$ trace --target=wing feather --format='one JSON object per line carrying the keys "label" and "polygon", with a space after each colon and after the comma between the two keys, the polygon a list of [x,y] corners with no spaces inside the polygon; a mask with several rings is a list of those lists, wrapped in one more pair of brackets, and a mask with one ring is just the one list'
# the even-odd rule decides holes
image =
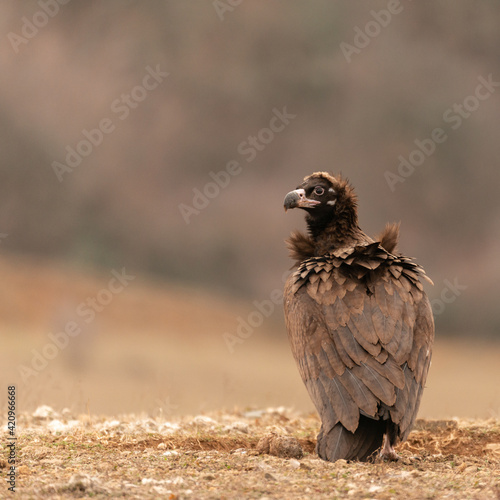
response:
{"label": "wing feather", "polygon": [[321,418],[322,424],[326,431],[327,432],[339,422],[339,417],[337,414],[336,408],[331,404],[329,395],[325,391],[323,384],[317,379],[311,379],[304,382],[311,398]]}
{"label": "wing feather", "polygon": [[396,388],[403,389],[405,385],[405,380],[403,371],[401,365],[400,367],[390,355],[385,363],[381,363],[377,362],[373,357],[367,357],[364,363],[368,366],[376,371],[380,375],[385,379],[389,380]]}
{"label": "wing feather", "polygon": [[390,407],[395,401],[395,390],[394,386],[390,381],[386,379],[376,371],[365,363],[360,366],[356,366],[352,369],[352,373],[360,379],[378,399]]}
{"label": "wing feather", "polygon": [[350,358],[354,362],[359,365],[362,362],[367,359],[368,355],[367,351],[362,347],[353,334],[352,330],[351,330],[348,325],[345,326],[339,326],[336,331],[335,334],[339,339],[346,353]]}
{"label": "wing feather", "polygon": [[346,369],[342,375],[338,379],[350,394],[357,405],[360,411],[364,412],[366,416],[374,416],[377,412],[378,401],[370,390],[356,377],[352,373],[350,369]]}
{"label": "wing feather", "polygon": [[365,306],[363,310],[359,315],[354,315],[350,317],[358,333],[363,336],[366,341],[372,344],[377,344],[379,341],[379,339],[373,325],[371,314],[367,303],[365,300]]}
{"label": "wing feather", "polygon": [[359,420],[359,408],[354,401],[354,400],[344,386],[336,378],[328,379],[322,376],[321,381],[332,406],[334,407],[338,416],[339,420],[346,429],[352,432],[356,430]]}
{"label": "wing feather", "polygon": [[[400,436],[406,436],[416,416],[430,361],[434,327],[430,305],[418,282],[420,269],[408,259],[389,254],[376,243],[367,246],[341,250],[328,257],[314,257],[302,263],[297,272],[289,278],[285,287],[284,303],[286,322],[293,353],[307,389],[322,419],[323,430],[326,434],[339,423],[353,433],[358,427],[361,415],[375,419],[391,418],[398,427]],[[366,252],[361,259],[357,252]]]}
{"label": "wing feather", "polygon": [[337,374],[338,375],[342,375],[346,369],[345,365],[342,361],[333,343],[329,340],[322,340],[322,348],[326,355],[330,364]]}
{"label": "wing feather", "polygon": [[356,341],[366,352],[375,357],[379,355],[382,349],[382,347],[380,343],[376,341],[373,343],[368,341],[362,333],[358,329],[352,317],[351,317],[347,326],[349,330],[354,337]]}

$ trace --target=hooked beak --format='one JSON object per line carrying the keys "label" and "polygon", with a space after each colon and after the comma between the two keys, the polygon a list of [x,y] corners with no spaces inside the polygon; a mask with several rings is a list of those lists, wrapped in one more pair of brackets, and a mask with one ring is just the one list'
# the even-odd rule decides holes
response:
{"label": "hooked beak", "polygon": [[299,208],[313,208],[320,203],[319,201],[306,198],[304,189],[300,188],[292,191],[288,193],[285,197],[284,202],[284,208],[286,212],[288,209]]}

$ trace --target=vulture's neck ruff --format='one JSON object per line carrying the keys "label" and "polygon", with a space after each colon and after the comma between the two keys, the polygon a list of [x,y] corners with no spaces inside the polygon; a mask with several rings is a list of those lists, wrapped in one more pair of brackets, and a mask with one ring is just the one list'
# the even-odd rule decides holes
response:
{"label": "vulture's neck ruff", "polygon": [[296,232],[287,241],[293,258],[300,262],[310,257],[321,256],[343,247],[350,247],[362,244],[367,244],[374,241],[361,231],[358,225],[357,208],[357,198],[348,181],[341,178],[336,178],[325,172],[319,172],[305,178],[303,183],[295,190],[287,194],[284,202],[285,210],[292,208],[302,208],[307,212],[306,219],[309,236]]}

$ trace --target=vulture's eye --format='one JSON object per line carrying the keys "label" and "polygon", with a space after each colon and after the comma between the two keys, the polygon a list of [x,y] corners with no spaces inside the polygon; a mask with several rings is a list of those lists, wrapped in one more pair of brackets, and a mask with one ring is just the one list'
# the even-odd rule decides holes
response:
{"label": "vulture's eye", "polygon": [[314,192],[315,194],[320,196],[324,194],[324,188],[320,186],[316,186],[314,190]]}

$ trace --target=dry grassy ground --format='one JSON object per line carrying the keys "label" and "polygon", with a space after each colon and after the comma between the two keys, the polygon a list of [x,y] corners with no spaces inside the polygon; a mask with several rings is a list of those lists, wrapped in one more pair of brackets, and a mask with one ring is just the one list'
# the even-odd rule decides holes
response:
{"label": "dry grassy ground", "polygon": [[[314,453],[315,438],[320,422],[313,416],[301,416],[283,409],[213,414],[194,417],[187,417],[171,422],[129,416],[111,420],[82,415],[76,418],[67,412],[60,414],[44,409],[32,415],[20,414],[17,447],[18,471],[16,494],[18,498],[99,498],[122,497],[130,498],[209,499],[257,498],[296,499],[368,498],[375,499],[435,499],[441,498],[490,500],[500,498],[500,422],[495,420],[483,421],[449,420],[420,420],[406,443],[399,446],[400,461],[396,463],[347,463],[342,460],[335,463],[323,462]],[[274,456],[256,451],[259,439],[271,433],[295,438],[303,450],[303,456]],[[7,464],[2,458],[0,465],[4,477]],[[0,497],[6,497],[7,490],[4,483]],[[283,454],[287,450],[279,447],[276,452]]]}

